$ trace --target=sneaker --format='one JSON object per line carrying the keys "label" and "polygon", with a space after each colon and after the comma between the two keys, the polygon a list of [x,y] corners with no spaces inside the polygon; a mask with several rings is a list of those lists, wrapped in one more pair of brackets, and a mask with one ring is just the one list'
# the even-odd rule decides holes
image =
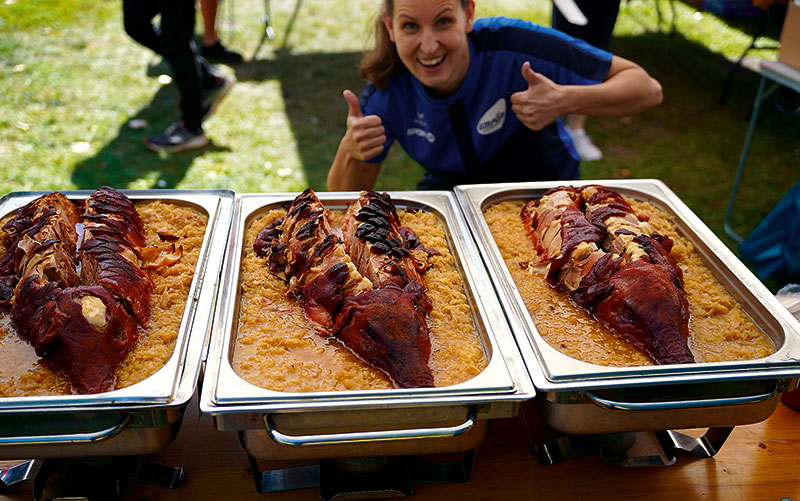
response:
{"label": "sneaker", "polygon": [[571,137],[577,152],[582,160],[587,161],[596,161],[602,159],[603,156],[601,151],[592,141],[591,137],[587,135],[584,129],[573,129],[566,128]]}
{"label": "sneaker", "polygon": [[201,44],[201,55],[205,58],[212,61],[228,64],[237,64],[242,62],[243,58],[240,53],[230,50],[219,41],[217,43],[211,46],[206,46]]}
{"label": "sneaker", "polygon": [[213,85],[202,90],[202,116],[201,120],[204,121],[212,115],[220,101],[225,97],[232,87],[235,81],[234,79],[218,74],[213,75],[214,81]]}
{"label": "sneaker", "polygon": [[209,141],[201,128],[194,130],[187,129],[182,121],[177,121],[170,126],[161,134],[146,138],[144,142],[147,147],[153,151],[170,153],[205,146]]}

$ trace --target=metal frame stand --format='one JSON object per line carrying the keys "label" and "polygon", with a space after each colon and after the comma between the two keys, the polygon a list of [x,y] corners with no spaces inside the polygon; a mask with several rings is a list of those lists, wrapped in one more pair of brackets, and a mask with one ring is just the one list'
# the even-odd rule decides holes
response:
{"label": "metal frame stand", "polygon": [[676,461],[675,451],[680,450],[702,457],[712,457],[717,453],[732,431],[734,427],[709,428],[704,436],[696,438],[672,430],[660,431],[617,433],[590,435],[568,435],[534,447],[540,464],[551,465],[586,453],[597,454],[608,464],[623,467],[654,466],[670,466]]}
{"label": "metal frame stand", "polygon": [[255,59],[256,56],[266,40],[273,41],[275,37],[275,31],[271,24],[270,11],[270,0],[264,0],[264,13],[262,16],[263,27],[262,36],[255,50],[251,59]]}
{"label": "metal frame stand", "polygon": [[[730,223],[734,202],[739,189],[743,171],[762,102],[776,91],[782,85],[800,93],[800,71],[776,61],[761,61],[759,69],[761,76],[747,132],[734,181],[723,224],[725,232],[738,243],[742,242],[743,238],[732,230]],[[773,82],[769,89],[765,91],[767,79]]]}
{"label": "metal frame stand", "polygon": [[120,485],[122,480],[134,480],[171,489],[179,488],[183,483],[185,475],[185,468],[165,465],[145,458],[135,457],[113,457],[30,460],[4,470],[0,470],[0,490],[27,481],[33,481],[33,500],[78,496],[90,499],[109,499],[120,494]]}
{"label": "metal frame stand", "polygon": [[[255,58],[263,45],[267,40],[272,41],[275,39],[275,31],[271,23],[270,6],[270,0],[264,0],[264,14],[262,15],[263,29],[262,36],[255,50],[251,59],[255,59]],[[284,49],[286,47],[289,36],[297,17],[303,0],[296,0],[295,7],[286,29],[283,42],[280,49]]]}
{"label": "metal frame stand", "polygon": [[256,488],[259,493],[267,493],[315,487],[319,487],[320,497],[325,500],[358,499],[396,497],[405,497],[412,494],[412,483],[463,483],[469,481],[476,454],[476,448],[463,454],[463,459],[459,461],[446,461],[427,459],[423,457],[378,457],[335,459],[325,459],[311,465],[270,470],[262,470],[256,458],[248,456]]}
{"label": "metal frame stand", "polygon": [[723,84],[723,87],[720,98],[720,104],[725,104],[729,96],[731,87],[735,73],[741,68],[744,59],[749,51],[755,49],[778,49],[778,45],[761,46],[757,46],[757,42],[766,29],[771,16],[768,8],[761,11],[757,26],[749,46],[744,50],[731,68],[729,69]]}

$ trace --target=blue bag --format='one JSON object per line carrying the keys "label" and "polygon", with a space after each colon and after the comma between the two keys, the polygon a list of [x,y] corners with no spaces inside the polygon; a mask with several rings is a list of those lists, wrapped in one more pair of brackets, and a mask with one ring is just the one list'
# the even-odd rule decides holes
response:
{"label": "blue bag", "polygon": [[756,274],[762,281],[768,278],[784,283],[794,280],[800,276],[800,182],[797,182],[772,210],[741,243],[738,250],[740,254],[751,266]]}

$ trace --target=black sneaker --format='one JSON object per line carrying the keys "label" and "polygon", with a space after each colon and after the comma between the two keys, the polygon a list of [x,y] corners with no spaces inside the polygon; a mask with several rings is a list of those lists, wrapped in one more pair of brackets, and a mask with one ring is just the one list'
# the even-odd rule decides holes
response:
{"label": "black sneaker", "polygon": [[243,58],[240,53],[230,50],[219,41],[217,43],[211,46],[206,46],[201,44],[201,55],[205,58],[212,61],[228,64],[237,64],[242,62]]}
{"label": "black sneaker", "polygon": [[213,85],[202,90],[202,120],[204,121],[212,115],[220,101],[225,97],[232,87],[235,81],[233,78],[226,77],[219,74],[213,76],[214,81]]}
{"label": "black sneaker", "polygon": [[149,137],[144,140],[146,146],[153,151],[170,153],[205,146],[209,141],[201,128],[194,130],[187,129],[182,121],[178,121],[169,126],[163,133],[158,135]]}

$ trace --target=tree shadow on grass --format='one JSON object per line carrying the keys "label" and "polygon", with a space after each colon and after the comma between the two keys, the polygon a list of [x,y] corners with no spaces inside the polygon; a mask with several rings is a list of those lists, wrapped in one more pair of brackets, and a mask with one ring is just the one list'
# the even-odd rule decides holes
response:
{"label": "tree shadow on grass", "polygon": [[[302,166],[311,187],[318,191],[325,190],[327,173],[346,127],[347,104],[342,95],[343,89],[349,89],[359,95],[366,85],[358,73],[362,52],[320,53],[296,54],[287,49],[280,48],[275,50],[273,59],[251,60],[233,67],[238,80],[257,82],[271,80],[279,80],[286,114],[295,139]],[[403,153],[399,146],[394,146],[383,165],[376,186],[383,190],[412,189],[422,174],[422,168]]]}
{"label": "tree shadow on grass", "polygon": [[327,172],[345,128],[347,106],[341,92],[347,87],[359,94],[365,85],[358,73],[358,64],[362,55],[357,52],[294,54],[285,49],[277,49],[274,54],[274,58],[261,60],[250,60],[233,67],[237,80],[241,82],[261,82],[271,80],[279,81],[285,110],[297,147],[302,166],[311,185],[316,190],[325,190]]}
{"label": "tree shadow on grass", "polygon": [[[212,143],[202,148],[171,154],[159,154],[151,151],[144,145],[143,140],[166,129],[175,119],[178,112],[178,97],[174,84],[160,87],[150,103],[120,126],[116,137],[110,141],[94,156],[76,165],[73,171],[72,180],[79,189],[94,189],[102,185],[108,185],[118,188],[125,188],[135,181],[143,179],[153,179],[150,188],[175,188],[184,177],[195,158],[211,151],[224,151],[225,149]],[[143,129],[133,129],[127,124],[136,119],[146,121],[149,125]]]}
{"label": "tree shadow on grass", "polygon": [[[640,35],[614,38],[611,51],[636,62],[661,83],[664,97],[662,104],[630,119],[631,126],[612,119],[593,119],[589,122],[594,138],[610,155],[599,162],[582,165],[582,175],[599,178],[608,177],[656,178],[665,182],[716,233],[729,243],[722,229],[723,218],[743,146],[760,75],[741,67],[730,89],[729,97],[724,104],[719,101],[726,78],[733,62],[690,39],[665,33],[649,32]],[[745,234],[756,225],[788,188],[787,179],[796,179],[800,174],[796,144],[797,119],[776,111],[773,97],[763,102],[749,154],[732,221],[739,234]],[[617,146],[636,151],[632,160],[612,154]]]}

